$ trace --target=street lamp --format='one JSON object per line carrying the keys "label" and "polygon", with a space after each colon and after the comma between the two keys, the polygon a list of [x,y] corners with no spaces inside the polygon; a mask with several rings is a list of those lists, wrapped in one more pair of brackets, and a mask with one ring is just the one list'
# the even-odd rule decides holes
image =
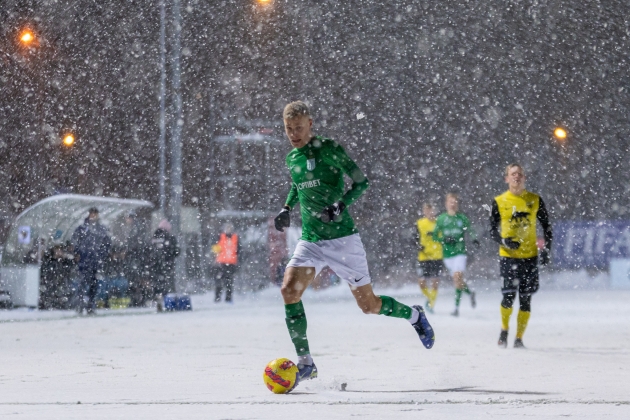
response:
{"label": "street lamp", "polygon": [[18,39],[19,43],[24,47],[29,48],[34,48],[39,46],[39,40],[35,33],[29,28],[24,28],[18,35]]}
{"label": "street lamp", "polygon": [[34,40],[34,37],[31,31],[29,30],[24,30],[20,36],[20,41],[23,43],[28,45],[29,44]]}
{"label": "street lamp", "polygon": [[557,140],[562,141],[566,140],[567,136],[567,131],[564,129],[560,127],[557,127],[554,131],[554,135]]}
{"label": "street lamp", "polygon": [[64,136],[62,141],[65,146],[67,147],[71,147],[73,146],[75,142],[75,138],[73,134],[69,133]]}

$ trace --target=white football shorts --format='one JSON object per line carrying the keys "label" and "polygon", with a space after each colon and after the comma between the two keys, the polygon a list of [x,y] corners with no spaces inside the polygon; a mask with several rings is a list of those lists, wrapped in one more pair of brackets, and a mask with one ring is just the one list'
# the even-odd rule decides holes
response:
{"label": "white football shorts", "polygon": [[323,240],[316,242],[310,242],[299,240],[291,259],[287,267],[315,267],[315,277],[326,266],[333,270],[338,277],[344,280],[352,286],[357,287],[366,285],[371,283],[371,278],[369,272],[365,251],[359,235],[358,233],[349,236],[330,240]]}
{"label": "white football shorts", "polygon": [[466,268],[467,260],[467,255],[458,255],[448,258],[444,258],[443,261],[450,274],[452,275],[456,272],[465,272]]}

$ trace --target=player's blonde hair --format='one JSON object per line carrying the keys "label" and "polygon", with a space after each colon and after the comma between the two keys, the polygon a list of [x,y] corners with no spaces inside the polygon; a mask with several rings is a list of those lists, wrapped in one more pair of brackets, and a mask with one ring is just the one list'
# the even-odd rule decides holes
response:
{"label": "player's blonde hair", "polygon": [[445,198],[453,198],[457,200],[459,200],[459,198],[458,194],[453,192],[448,192],[450,193],[447,193]]}
{"label": "player's blonde hair", "polygon": [[517,167],[523,172],[524,172],[523,167],[518,163],[511,163],[506,166],[504,175],[507,176],[508,176],[510,169]]}
{"label": "player's blonde hair", "polygon": [[288,120],[293,119],[299,117],[306,116],[310,118],[310,111],[308,106],[305,102],[301,101],[295,101],[286,105],[283,112],[283,119]]}

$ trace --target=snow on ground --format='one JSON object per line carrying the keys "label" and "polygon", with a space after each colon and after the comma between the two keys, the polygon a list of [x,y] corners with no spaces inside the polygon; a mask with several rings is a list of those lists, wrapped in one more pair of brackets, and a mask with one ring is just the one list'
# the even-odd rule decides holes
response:
{"label": "snow on ground", "polygon": [[[410,325],[403,320],[361,314],[345,285],[320,292],[308,292],[304,299],[309,323],[309,340],[321,377],[302,384],[290,395],[273,395],[263,386],[262,371],[267,362],[278,357],[296,358],[284,324],[283,306],[276,288],[253,295],[239,295],[235,305],[213,304],[210,296],[194,296],[192,312],[156,314],[149,310],[112,311],[88,318],[78,318],[67,312],[10,311],[0,313],[0,419],[147,419],[166,418],[189,419],[344,419],[357,417],[385,419],[523,419],[527,418],[630,419],[630,304],[630,292],[600,290],[542,291],[534,297],[532,319],[524,340],[527,350],[497,349],[500,292],[481,291],[475,311],[464,298],[460,318],[448,316],[453,304],[453,290],[445,290],[438,299],[436,314],[429,316],[437,335],[434,349],[424,350]],[[410,304],[425,302],[413,286],[382,291]],[[341,383],[347,383],[346,391],[340,391]]]}

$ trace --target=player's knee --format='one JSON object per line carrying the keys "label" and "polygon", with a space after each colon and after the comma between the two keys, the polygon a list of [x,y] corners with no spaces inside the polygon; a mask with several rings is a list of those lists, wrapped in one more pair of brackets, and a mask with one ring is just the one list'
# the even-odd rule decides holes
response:
{"label": "player's knee", "polygon": [[293,300],[294,298],[299,297],[299,294],[297,290],[290,284],[286,284],[286,283],[281,286],[281,294],[285,301],[289,300]]}
{"label": "player's knee", "polygon": [[501,303],[501,306],[508,309],[512,307],[514,302],[515,297],[515,293],[504,293],[503,295],[503,299]]}
{"label": "player's knee", "polygon": [[520,311],[527,312],[531,312],[531,295],[520,295],[519,298],[519,307]]}

